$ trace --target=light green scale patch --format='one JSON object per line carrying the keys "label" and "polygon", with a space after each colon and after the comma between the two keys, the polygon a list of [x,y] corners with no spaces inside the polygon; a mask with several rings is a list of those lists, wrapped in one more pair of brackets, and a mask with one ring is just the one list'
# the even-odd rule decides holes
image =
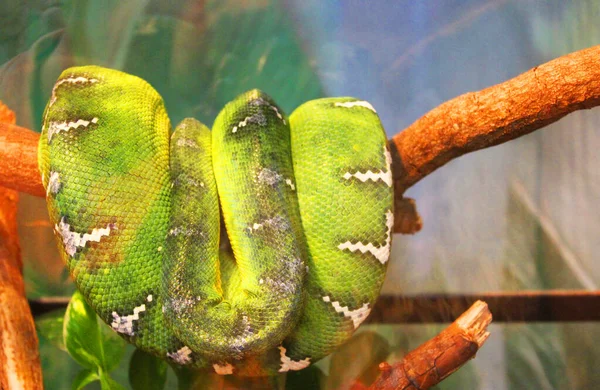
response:
{"label": "light green scale patch", "polygon": [[[223,374],[266,375],[301,369],[330,353],[348,338],[369,313],[382,284],[391,243],[392,201],[391,175],[385,135],[371,105],[351,98],[323,99],[310,102],[297,109],[289,119],[268,96],[257,90],[243,94],[227,105],[217,117],[212,131],[193,119],[183,120],[169,141],[170,124],[160,97],[144,80],[116,71],[95,67],[69,68],[58,80],[46,110],[39,148],[39,165],[46,189],[49,213],[56,229],[59,247],[78,288],[101,318],[131,343],[173,363]],[[231,248],[220,244],[220,213],[223,217]]]}

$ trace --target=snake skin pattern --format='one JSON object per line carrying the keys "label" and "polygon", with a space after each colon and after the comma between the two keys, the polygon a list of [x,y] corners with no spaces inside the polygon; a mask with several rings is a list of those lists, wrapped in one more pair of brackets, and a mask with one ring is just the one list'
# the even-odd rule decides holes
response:
{"label": "snake skin pattern", "polygon": [[371,104],[351,98],[325,98],[304,103],[288,118],[270,97],[257,90],[246,92],[225,106],[216,119],[212,131],[195,119],[185,119],[172,131],[161,97],[147,82],[116,70],[87,66],[65,70],[54,87],[45,112],[39,147],[39,166],[60,251],[77,286],[99,317],[129,342],[172,363],[196,369],[210,369],[219,374],[268,375],[304,368],[325,356],[349,338],[368,315],[381,289],[390,252],[393,221],[391,160],[379,119]]}

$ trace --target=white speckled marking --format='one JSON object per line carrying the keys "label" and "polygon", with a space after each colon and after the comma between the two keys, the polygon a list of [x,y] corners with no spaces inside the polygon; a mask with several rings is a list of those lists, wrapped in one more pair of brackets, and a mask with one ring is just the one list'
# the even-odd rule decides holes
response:
{"label": "white speckled marking", "polygon": [[192,352],[192,351],[189,347],[185,346],[173,353],[167,353],[167,357],[171,358],[173,361],[177,363],[177,364],[184,365],[191,362],[191,358],[190,356]]}
{"label": "white speckled marking", "polygon": [[113,311],[112,313],[113,319],[111,326],[115,331],[131,336],[135,335],[134,334],[133,327],[133,321],[139,320],[139,314],[147,309],[144,303],[142,305],[135,307],[132,314],[124,316],[120,316],[117,312]]}
{"label": "white speckled marking", "polygon": [[54,121],[50,123],[47,134],[49,144],[53,136],[61,131],[68,131],[71,129],[76,129],[81,126],[86,127],[91,124],[96,124],[100,120],[96,117],[92,118],[94,119],[89,120],[79,119],[76,121],[72,121],[68,122],[64,121],[62,122],[58,122]]}
{"label": "white speckled marking", "polygon": [[177,146],[179,147],[186,146],[184,147],[189,147],[195,149],[199,148],[199,147],[195,140],[186,138],[179,138],[176,143]]}
{"label": "white speckled marking", "polygon": [[267,106],[276,113],[277,116],[285,126],[286,122],[282,115],[279,111],[277,107],[272,105],[266,100],[260,97],[250,102],[249,104],[254,105],[265,105]]}
{"label": "white speckled marking", "polygon": [[381,264],[385,264],[389,258],[391,247],[391,234],[394,223],[394,216],[391,210],[386,211],[386,226],[387,228],[385,245],[381,246],[375,246],[370,242],[365,244],[359,241],[355,244],[350,241],[347,241],[337,246],[341,250],[349,249],[352,252],[359,251],[363,253],[369,252],[379,260]]}
{"label": "white speckled marking", "polygon": [[59,173],[51,170],[47,187],[46,195],[53,194],[57,194],[61,187],[60,176],[59,178]]}
{"label": "white speckled marking", "polygon": [[369,102],[365,101],[351,101],[349,102],[336,102],[333,106],[340,107],[350,108],[355,107],[363,107],[368,109],[376,113],[376,111],[372,105]]}
{"label": "white speckled marking", "polygon": [[346,172],[343,177],[348,180],[354,177],[358,179],[363,182],[366,182],[367,180],[371,180],[375,182],[381,180],[389,187],[391,187],[393,183],[392,181],[391,162],[391,156],[389,152],[384,145],[384,154],[386,162],[386,170],[380,170],[376,172],[369,170],[365,173],[358,171],[354,173]]}
{"label": "white speckled marking", "polygon": [[249,233],[252,233],[267,226],[275,229],[280,231],[289,229],[289,225],[284,219],[284,218],[278,215],[274,217],[266,219],[258,223],[254,223],[246,228]]}
{"label": "white speckled marking", "polygon": [[200,302],[200,297],[196,297],[198,298],[171,298],[168,303],[174,312],[178,314],[190,307],[196,305],[199,300]]}
{"label": "white speckled marking", "polygon": [[263,224],[259,223],[254,223],[252,226],[248,227],[249,232],[253,233],[252,232],[262,228],[263,226]]}
{"label": "white speckled marking", "polygon": [[187,237],[194,236],[204,237],[205,236],[204,232],[202,232],[192,227],[179,226],[174,228],[170,229],[168,235],[173,236],[175,236],[182,235]]}
{"label": "white speckled marking", "polygon": [[257,177],[259,182],[262,183],[269,185],[273,185],[280,181],[282,179],[282,175],[281,175],[274,171],[268,168],[263,168],[259,173]]}
{"label": "white speckled marking", "polygon": [[281,366],[279,372],[297,371],[305,368],[310,365],[310,358],[306,358],[299,361],[295,361],[290,358],[286,355],[286,347],[280,346],[277,348],[280,350]]}
{"label": "white speckled marking", "polygon": [[[258,174],[257,178],[260,183],[266,184],[271,186],[279,182],[284,179],[282,175],[268,168],[263,168]],[[289,179],[285,179],[285,183],[293,190],[295,190],[295,186],[292,180],[288,178]]]}
{"label": "white speckled marking", "polygon": [[295,190],[295,186],[291,179],[286,179],[285,181],[288,186],[290,186],[290,187],[293,191]]}
{"label": "white speckled marking", "polygon": [[226,365],[213,364],[213,367],[215,371],[218,375],[229,375],[233,374],[233,367],[232,365],[227,363]]}
{"label": "white speckled marking", "polygon": [[353,310],[349,310],[349,307],[343,306],[337,301],[331,302],[330,296],[324,296],[323,299],[324,302],[330,302],[336,311],[336,312],[345,314],[343,315],[349,318],[353,321],[354,329],[358,328],[359,325],[367,318],[370,313],[371,309],[368,303],[363,304],[360,308]]}
{"label": "white speckled marking", "polygon": [[65,222],[65,217],[62,217],[59,223],[55,225],[55,230],[61,235],[65,250],[72,258],[76,252],[77,248],[84,248],[88,242],[99,242],[101,238],[110,234],[111,230],[116,230],[116,226],[113,224],[109,224],[104,228],[94,228],[91,233],[79,233],[70,231],[70,225]]}
{"label": "white speckled marking", "polygon": [[178,184],[184,182],[194,187],[205,187],[205,183],[201,181],[199,182],[185,174],[181,173],[171,184],[171,188],[172,187],[177,183]]}

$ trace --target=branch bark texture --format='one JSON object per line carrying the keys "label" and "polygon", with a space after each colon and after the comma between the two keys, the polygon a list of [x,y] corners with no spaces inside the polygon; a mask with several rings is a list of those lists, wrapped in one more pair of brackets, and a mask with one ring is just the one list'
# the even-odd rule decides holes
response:
{"label": "branch bark texture", "polygon": [[21,192],[25,192],[35,196],[44,197],[45,194],[37,164],[37,147],[39,138],[39,134],[31,130],[7,123],[0,123],[0,186]]}
{"label": "branch bark texture", "polygon": [[[18,192],[7,188],[0,187],[0,368],[0,389],[42,389],[43,385],[37,338],[34,321],[26,298],[17,228],[17,214]],[[0,102],[0,126],[5,125],[12,126],[15,122],[15,116],[13,112]]]}
{"label": "branch bark texture", "polygon": [[556,59],[532,69],[510,80],[477,92],[470,92],[448,101],[430,111],[407,128],[393,137],[393,170],[396,194],[402,194],[410,187],[433,171],[453,159],[470,152],[500,144],[537,130],[560,119],[573,111],[592,108],[600,104],[600,46],[594,46]]}
{"label": "branch bark texture", "polygon": [[374,390],[387,390],[391,389],[414,390],[427,389],[437,384],[450,375],[475,356],[477,352],[490,335],[487,329],[492,320],[492,316],[486,304],[481,301],[477,301],[453,323],[439,334],[406,355],[402,361],[392,366],[386,363],[380,363],[381,374],[369,389]]}

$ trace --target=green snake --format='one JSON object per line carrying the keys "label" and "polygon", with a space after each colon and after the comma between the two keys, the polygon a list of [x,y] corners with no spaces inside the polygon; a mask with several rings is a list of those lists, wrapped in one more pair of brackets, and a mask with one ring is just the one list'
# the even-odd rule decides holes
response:
{"label": "green snake", "polygon": [[212,131],[195,119],[184,119],[173,132],[161,97],[148,83],[137,77],[106,68],[89,66],[66,69],[54,86],[44,114],[39,149],[39,166],[59,249],[76,285],[100,318],[134,346],[175,364],[196,369],[214,370],[217,374],[266,375],[302,369],[327,355],[346,340],[367,317],[379,293],[384,278],[391,245],[393,220],[393,199],[391,159],[378,115],[369,103],[352,98],[323,98],[304,103],[288,117],[265,93],[254,89],[230,101],[216,117]]}

